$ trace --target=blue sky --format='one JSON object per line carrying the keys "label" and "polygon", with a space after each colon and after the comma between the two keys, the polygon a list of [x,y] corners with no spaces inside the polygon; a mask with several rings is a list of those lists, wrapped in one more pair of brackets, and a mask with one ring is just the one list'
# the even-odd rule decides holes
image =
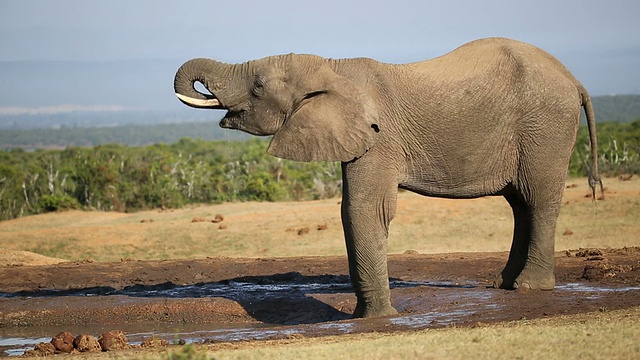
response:
{"label": "blue sky", "polygon": [[473,39],[490,36],[510,37],[529,42],[561,55],[571,53],[637,50],[640,45],[640,1],[544,0],[523,2],[511,1],[463,1],[431,2],[419,0],[369,1],[328,0],[324,1],[232,1],[120,0],[102,1],[80,0],[36,0],[14,1],[1,0],[0,5],[0,60],[104,60],[189,57],[196,56],[226,57],[231,61],[239,61],[280,53],[303,52],[332,57],[374,56],[387,61],[417,60],[436,55]]}
{"label": "blue sky", "polygon": [[[489,1],[471,0],[430,2],[421,0],[365,1],[241,1],[112,0],[108,1],[74,0],[34,0],[16,1],[0,0],[0,62],[66,61],[103,62],[128,60],[167,61],[177,66],[191,57],[209,57],[228,62],[239,62],[281,53],[309,53],[336,58],[366,56],[382,61],[399,63],[426,59],[445,53],[464,43],[481,37],[504,36],[532,43],[548,51],[565,63],[593,94],[640,92],[640,0],[587,0]],[[7,106],[7,99],[0,106]]]}

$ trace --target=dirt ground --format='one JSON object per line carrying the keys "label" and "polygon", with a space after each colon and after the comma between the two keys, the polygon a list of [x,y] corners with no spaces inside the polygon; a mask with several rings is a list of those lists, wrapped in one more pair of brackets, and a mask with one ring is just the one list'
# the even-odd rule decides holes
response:
{"label": "dirt ground", "polygon": [[[392,303],[401,314],[397,317],[369,320],[350,320],[355,302],[348,276],[346,256],[240,258],[214,257],[194,259],[142,260],[125,259],[115,262],[45,260],[37,256],[27,261],[28,253],[3,252],[5,266],[0,266],[0,339],[48,339],[64,329],[77,335],[84,331],[97,336],[102,330],[123,329],[132,343],[140,343],[144,337],[154,336],[177,342],[211,343],[285,338],[298,336],[311,337],[352,333],[400,331],[451,326],[471,327],[505,321],[619,309],[640,306],[640,247],[600,247],[558,251],[556,255],[556,289],[552,291],[512,291],[493,289],[488,286],[506,263],[508,252],[456,252],[440,254],[420,254],[414,251],[389,255]],[[13,344],[0,343],[0,351],[11,355],[26,342]],[[22,266],[31,260],[39,266]]]}
{"label": "dirt ground", "polygon": [[[507,257],[507,253],[460,253],[437,255],[408,254],[391,256],[389,260],[393,304],[401,313],[399,317],[373,320],[347,320],[356,303],[349,284],[345,257],[245,259],[214,258],[194,260],[128,261],[117,263],[76,262],[34,267],[5,267],[0,269],[0,325],[6,338],[13,330],[50,329],[52,337],[58,331],[66,330],[77,333],[76,328],[109,327],[136,334],[127,327],[134,323],[139,333],[151,334],[186,327],[168,335],[194,342],[225,342],[237,340],[275,339],[296,335],[307,337],[357,332],[399,331],[442,326],[472,326],[497,322],[640,306],[640,247],[618,249],[568,251],[556,253],[558,289],[552,291],[519,292],[487,288]],[[201,324],[197,331],[192,329],[195,324]]]}

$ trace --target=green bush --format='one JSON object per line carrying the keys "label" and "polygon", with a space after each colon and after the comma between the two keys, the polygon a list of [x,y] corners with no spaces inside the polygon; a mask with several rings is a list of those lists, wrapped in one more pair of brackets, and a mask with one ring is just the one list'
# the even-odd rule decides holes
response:
{"label": "green bush", "polygon": [[45,212],[63,211],[75,209],[79,209],[80,205],[76,199],[70,196],[65,194],[66,195],[46,195],[41,197],[39,201],[39,207]]}
{"label": "green bush", "polygon": [[301,163],[274,158],[265,152],[269,142],[259,138],[243,141],[205,141],[185,138],[171,145],[159,144],[141,147],[133,147],[111,144],[88,148],[71,147],[64,150],[44,150],[28,151],[18,150],[0,151],[0,220],[68,208],[79,208],[126,212],[157,208],[178,208],[188,204],[245,201],[307,200],[336,196],[341,179],[340,165],[336,163]]}
{"label": "green bush", "polygon": [[[640,118],[632,123],[617,123],[613,122],[601,123],[597,124],[598,150],[598,164],[601,175],[610,176],[616,176],[622,174],[640,174]],[[587,129],[583,126],[579,130],[577,139],[571,159],[569,170],[569,176],[585,176],[590,171],[591,165],[591,155],[589,138]]]}
{"label": "green bush", "polygon": [[272,202],[284,199],[285,190],[281,187],[280,183],[277,183],[270,174],[263,172],[255,174],[248,179],[240,193],[243,199],[249,201],[270,201]]}

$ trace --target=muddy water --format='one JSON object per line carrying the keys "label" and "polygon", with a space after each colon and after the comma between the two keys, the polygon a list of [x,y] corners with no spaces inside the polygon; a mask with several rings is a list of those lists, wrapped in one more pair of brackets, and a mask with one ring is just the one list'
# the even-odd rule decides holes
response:
{"label": "muddy water", "polygon": [[[82,333],[96,335],[115,329],[124,331],[132,344],[152,336],[175,342],[182,340],[191,343],[271,339],[299,336],[309,337],[325,335],[337,335],[373,331],[398,331],[441,327],[452,325],[465,325],[552,315],[558,313],[570,313],[572,308],[603,308],[623,298],[640,298],[640,286],[615,287],[597,286],[587,283],[561,283],[552,292],[532,292],[528,294],[492,289],[473,281],[463,283],[440,281],[398,281],[391,282],[393,303],[402,315],[396,317],[368,320],[352,320],[344,312],[328,321],[323,320],[240,323],[177,324],[160,322],[154,323],[126,322],[107,325],[93,325],[0,327],[0,349],[7,355],[20,355],[40,342],[47,342],[60,331],[69,331],[77,335]],[[46,306],[80,298],[90,302],[104,298],[119,299],[124,305],[150,299],[160,301],[168,299],[225,298],[247,304],[265,302],[277,307],[279,303],[294,302],[298,299],[313,298],[332,303],[327,296],[351,297],[351,285],[345,276],[329,276],[314,282],[296,282],[296,277],[280,283],[259,277],[251,278],[246,281],[231,281],[183,286],[163,285],[152,287],[130,286],[117,290],[109,288],[94,288],[75,290],[10,293],[0,293],[0,300],[49,301]]]}

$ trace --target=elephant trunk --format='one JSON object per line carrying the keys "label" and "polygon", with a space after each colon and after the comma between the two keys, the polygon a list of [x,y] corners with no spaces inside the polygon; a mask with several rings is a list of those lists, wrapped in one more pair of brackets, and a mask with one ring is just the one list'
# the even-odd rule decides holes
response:
{"label": "elephant trunk", "polygon": [[195,83],[199,82],[205,86],[210,92],[214,86],[211,80],[206,77],[218,73],[223,64],[210,59],[199,58],[190,60],[183,64],[178,70],[175,76],[174,83],[174,87],[175,93],[179,100],[185,104],[194,108],[221,109],[225,108],[217,97],[211,94],[203,94],[195,89]]}

